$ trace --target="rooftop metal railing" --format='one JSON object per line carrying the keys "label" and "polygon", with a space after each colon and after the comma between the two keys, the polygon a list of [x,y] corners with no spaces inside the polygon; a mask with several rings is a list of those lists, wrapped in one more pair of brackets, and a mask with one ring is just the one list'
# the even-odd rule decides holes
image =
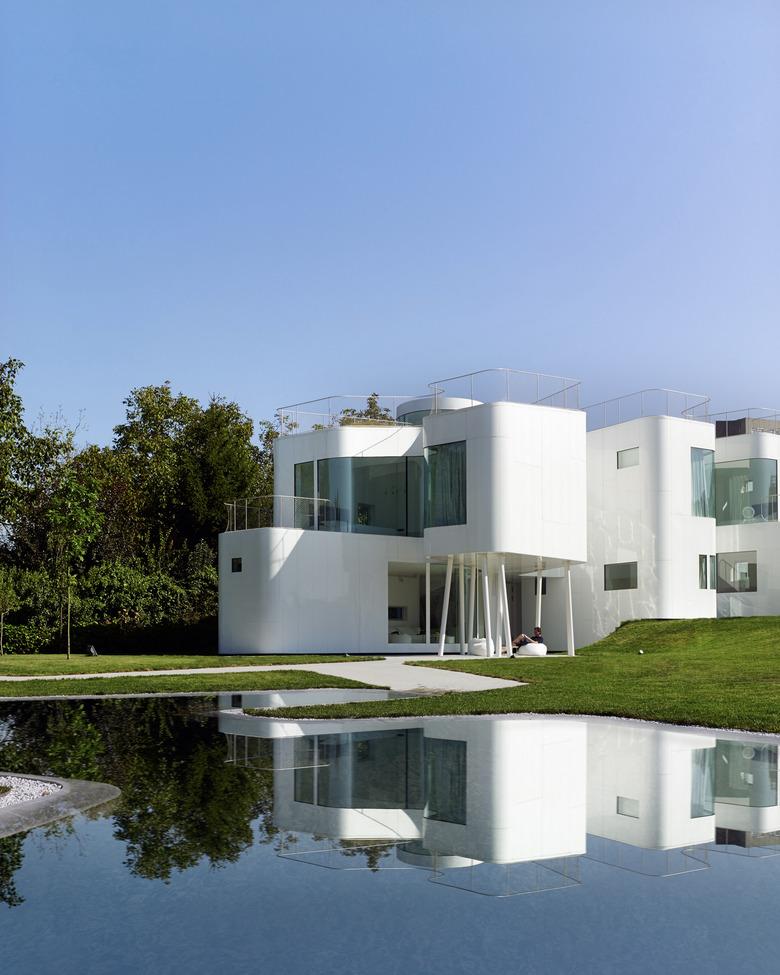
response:
{"label": "rooftop metal railing", "polygon": [[711,413],[699,418],[715,424],[717,438],[742,435],[749,433],[768,433],[780,435],[780,411],[766,408],[751,407],[745,409],[715,413]]}
{"label": "rooftop metal railing", "polygon": [[710,399],[707,395],[663,388],[649,388],[584,407],[587,417],[587,430],[594,430],[635,419],[652,416],[666,416],[706,420]]}
{"label": "rooftop metal railing", "polygon": [[275,412],[280,434],[287,435],[351,425],[370,426],[390,426],[403,425],[395,419],[398,405],[406,400],[415,399],[415,395],[385,394],[370,393],[366,394],[336,394],[294,404],[278,407]]}
{"label": "rooftop metal railing", "polygon": [[575,379],[533,372],[497,367],[439,380],[429,384],[430,394],[434,399],[432,412],[437,412],[439,400],[452,398],[467,400],[474,404],[502,402],[511,402],[553,406],[570,409],[579,409],[579,395],[581,383]]}
{"label": "rooftop metal railing", "polygon": [[327,499],[276,495],[267,495],[252,498],[236,499],[226,503],[227,515],[227,532],[269,527],[309,529],[316,529],[329,502]]}

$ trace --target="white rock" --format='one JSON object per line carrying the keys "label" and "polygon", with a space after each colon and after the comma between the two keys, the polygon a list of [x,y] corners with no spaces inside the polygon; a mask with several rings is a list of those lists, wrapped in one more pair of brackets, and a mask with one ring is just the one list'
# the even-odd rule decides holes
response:
{"label": "white rock", "polygon": [[55,783],[9,775],[0,774],[0,787],[10,787],[10,792],[0,794],[0,808],[46,797],[60,790],[61,786]]}

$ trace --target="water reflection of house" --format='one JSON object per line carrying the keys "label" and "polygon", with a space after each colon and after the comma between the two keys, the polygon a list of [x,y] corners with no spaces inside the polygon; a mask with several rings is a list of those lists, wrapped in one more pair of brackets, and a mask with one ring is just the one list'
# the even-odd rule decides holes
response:
{"label": "water reflection of house", "polygon": [[588,727],[588,833],[645,849],[666,850],[711,842],[714,836],[715,822],[714,783],[715,739],[708,736],[641,725],[631,722],[591,722]]}
{"label": "water reflection of house", "polygon": [[718,740],[716,749],[715,780],[716,844],[747,848],[780,847],[780,800],[778,796],[778,746],[763,740],[734,739],[730,740]]}
{"label": "water reflection of house", "polygon": [[[406,841],[416,844],[409,851],[499,863],[580,855],[585,849],[586,726],[578,721],[420,719],[406,723],[320,722],[317,734],[280,738],[273,742],[274,790],[274,821],[280,828],[343,840]],[[239,730],[251,737],[251,722],[226,718],[221,726],[232,737],[230,754],[241,757],[244,747]]]}

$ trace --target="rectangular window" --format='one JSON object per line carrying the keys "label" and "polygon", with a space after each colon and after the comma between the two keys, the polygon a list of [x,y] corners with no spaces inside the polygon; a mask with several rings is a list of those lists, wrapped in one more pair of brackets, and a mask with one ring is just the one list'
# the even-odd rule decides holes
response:
{"label": "rectangular window", "polygon": [[715,463],[715,488],[717,525],[745,524],[777,521],[777,460],[763,458]]}
{"label": "rectangular window", "polygon": [[709,588],[717,590],[717,558],[714,554],[709,557]]}
{"label": "rectangular window", "polygon": [[756,550],[730,553],[718,553],[717,558],[718,573],[717,582],[717,593],[729,593],[752,592],[757,591],[757,559]]}
{"label": "rectangular window", "polygon": [[424,818],[431,820],[461,824],[466,824],[467,746],[466,741],[424,738],[425,785],[425,797]]}
{"label": "rectangular window", "polygon": [[714,816],[715,788],[715,748],[702,748],[692,750],[691,810],[690,814],[692,819]]}
{"label": "rectangular window", "polygon": [[242,572],[242,558],[240,557],[234,558],[231,559],[231,570],[233,573]]}
{"label": "rectangular window", "polygon": [[617,468],[620,469],[636,466],[639,464],[639,446],[617,451]]}
{"label": "rectangular window", "polygon": [[709,588],[708,583],[708,556],[706,555],[699,555],[699,588],[705,590]]}
{"label": "rectangular window", "polygon": [[628,817],[638,819],[639,817],[639,800],[627,797],[617,796],[616,809],[617,814]]}
{"label": "rectangular window", "polygon": [[294,513],[293,524],[295,528],[304,529],[313,529],[315,525],[315,503],[314,462],[310,461],[294,465]]}
{"label": "rectangular window", "polygon": [[431,446],[425,449],[426,471],[426,493],[425,527],[433,527],[466,524],[466,441]]}
{"label": "rectangular window", "polygon": [[604,587],[605,591],[625,590],[638,588],[638,583],[637,562],[625,562],[627,563],[607,564],[604,567]]}
{"label": "rectangular window", "polygon": [[714,451],[709,449],[691,447],[691,489],[692,505],[691,512],[693,516],[710,517],[716,517]]}

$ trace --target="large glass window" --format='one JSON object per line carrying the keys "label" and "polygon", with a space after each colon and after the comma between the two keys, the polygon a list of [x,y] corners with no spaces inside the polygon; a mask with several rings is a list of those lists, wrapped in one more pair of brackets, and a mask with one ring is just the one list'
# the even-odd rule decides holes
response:
{"label": "large glass window", "polygon": [[426,738],[424,743],[425,765],[425,800],[424,815],[426,819],[466,825],[467,745],[466,741]]}
{"label": "large glass window", "polygon": [[467,515],[466,500],[466,441],[431,446],[425,449],[426,467],[426,498],[425,527],[434,527],[465,524]]}
{"label": "large glass window", "polygon": [[717,592],[722,593],[757,592],[757,561],[756,550],[730,553],[718,553],[717,558],[718,573],[717,582]]}
{"label": "large glass window", "polygon": [[422,457],[363,458],[349,457],[319,460],[318,465],[318,496],[322,501],[319,512],[319,526],[320,530],[392,535],[422,535]]}
{"label": "large glass window", "polygon": [[314,462],[310,461],[294,465],[294,528],[310,529],[315,527],[315,502],[311,499],[315,499]]}
{"label": "large glass window", "polygon": [[777,461],[772,459],[756,458],[746,460],[715,463],[716,516],[718,525],[742,524],[766,521],[777,521]]}
{"label": "large glass window", "polygon": [[692,512],[693,516],[710,517],[716,517],[715,496],[715,482],[714,451],[709,449],[691,447],[691,477],[692,499]]}
{"label": "large glass window", "polygon": [[610,591],[632,589],[638,589],[638,581],[637,562],[625,562],[627,563],[607,564],[604,567],[604,587],[605,591]]}

